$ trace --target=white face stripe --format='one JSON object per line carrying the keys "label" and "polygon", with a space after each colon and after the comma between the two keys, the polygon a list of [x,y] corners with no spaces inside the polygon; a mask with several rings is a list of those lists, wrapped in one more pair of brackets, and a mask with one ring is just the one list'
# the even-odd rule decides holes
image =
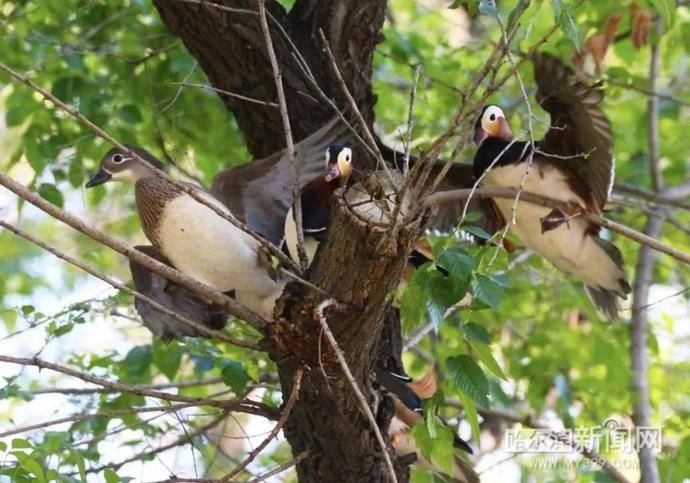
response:
{"label": "white face stripe", "polygon": [[111,180],[126,181],[136,181],[136,177],[131,169],[128,168],[123,170],[112,173],[105,170],[104,171],[108,172],[111,176]]}
{"label": "white face stripe", "polygon": [[352,151],[349,147],[345,147],[339,152],[338,157],[338,164],[340,165],[341,161],[349,164],[352,160]]}
{"label": "white face stripe", "polygon": [[482,117],[482,127],[486,123],[491,123],[495,122],[499,118],[505,118],[505,114],[500,107],[494,105],[490,105],[485,111]]}

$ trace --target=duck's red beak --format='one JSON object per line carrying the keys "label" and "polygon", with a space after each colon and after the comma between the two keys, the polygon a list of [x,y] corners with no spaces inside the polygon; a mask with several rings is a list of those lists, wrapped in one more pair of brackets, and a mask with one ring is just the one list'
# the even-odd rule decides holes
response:
{"label": "duck's red beak", "polygon": [[325,176],[325,182],[329,182],[338,178],[342,175],[341,174],[339,167],[337,163],[332,163],[329,167],[327,174]]}

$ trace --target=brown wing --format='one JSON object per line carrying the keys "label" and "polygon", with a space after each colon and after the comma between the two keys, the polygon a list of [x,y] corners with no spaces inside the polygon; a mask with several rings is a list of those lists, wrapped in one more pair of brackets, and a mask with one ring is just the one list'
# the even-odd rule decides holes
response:
{"label": "brown wing", "polygon": [[602,209],[609,195],[613,180],[612,134],[611,126],[600,107],[604,94],[600,84],[588,85],[581,80],[557,58],[547,54],[540,54],[535,57],[535,78],[537,85],[537,102],[551,115],[551,126],[539,146],[541,150],[558,156],[552,160],[554,164],[566,165],[591,196],[596,208]]}
{"label": "brown wing", "polygon": [[[293,176],[287,153],[283,150],[266,158],[226,169],[215,175],[211,189],[211,193],[223,202],[233,214],[243,221],[251,228],[278,246],[282,240],[284,228],[284,219],[293,202],[292,191]],[[351,140],[351,135],[347,128],[339,119],[335,118],[311,135],[295,145],[295,157],[301,165],[299,176],[300,189],[325,170],[325,153],[328,146],[334,143],[348,144]]]}

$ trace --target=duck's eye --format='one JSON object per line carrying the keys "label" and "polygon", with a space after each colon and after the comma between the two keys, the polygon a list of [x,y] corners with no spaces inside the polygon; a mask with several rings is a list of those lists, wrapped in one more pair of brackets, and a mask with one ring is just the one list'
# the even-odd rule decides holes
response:
{"label": "duck's eye", "polygon": [[496,115],[492,113],[489,117],[490,121],[492,121],[492,122],[496,120]]}
{"label": "duck's eye", "polygon": [[345,158],[346,162],[350,162],[350,156],[349,154],[345,156]]}
{"label": "duck's eye", "polygon": [[116,163],[121,163],[124,159],[124,157],[120,154],[115,154],[112,158],[112,160]]}

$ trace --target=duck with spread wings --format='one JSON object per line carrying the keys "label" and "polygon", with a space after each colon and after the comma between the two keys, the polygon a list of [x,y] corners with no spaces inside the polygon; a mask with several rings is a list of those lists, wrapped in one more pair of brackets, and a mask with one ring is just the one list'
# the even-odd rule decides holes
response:
{"label": "duck with spread wings", "polygon": [[[587,212],[601,213],[609,196],[613,181],[612,133],[610,124],[599,106],[604,96],[600,85],[589,86],[579,79],[555,57],[541,53],[534,61],[538,103],[551,115],[550,125],[543,139],[535,143],[533,152],[528,142],[515,139],[503,112],[498,106],[490,105],[483,109],[475,125],[475,141],[478,147],[473,166],[474,175],[486,187],[508,187],[538,194],[564,203],[564,207],[553,209],[522,201],[517,204],[515,223],[509,228],[525,245],[538,253],[562,271],[572,274],[583,281],[590,297],[599,310],[612,320],[618,317],[620,299],[625,299],[632,289],[627,281],[621,253],[614,244],[600,236],[599,227],[580,215]],[[503,220],[511,220],[514,200],[494,198],[494,202]]]}

